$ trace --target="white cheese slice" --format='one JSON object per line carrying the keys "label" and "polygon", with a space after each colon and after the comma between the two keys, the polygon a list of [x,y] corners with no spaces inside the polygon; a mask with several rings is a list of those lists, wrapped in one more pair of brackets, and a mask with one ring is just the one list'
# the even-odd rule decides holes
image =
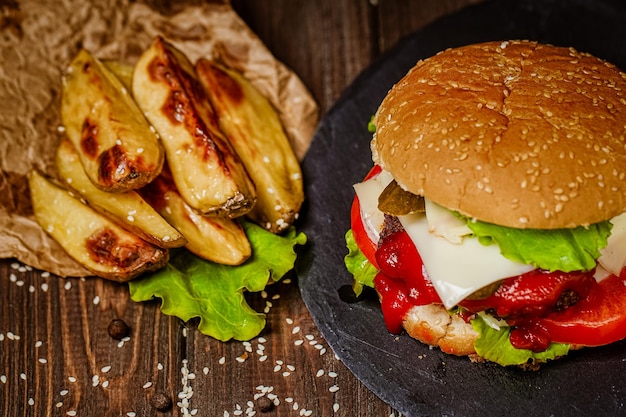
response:
{"label": "white cheese slice", "polygon": [[452,308],[469,295],[483,287],[504,278],[515,276],[533,270],[533,266],[510,260],[501,255],[499,247],[495,244],[484,246],[475,238],[464,238],[460,244],[455,244],[444,238],[436,236],[429,232],[428,222],[425,216],[417,214],[399,217],[401,223],[413,241],[424,262],[424,266],[433,285],[446,308]]}
{"label": "white cheese slice", "polygon": [[446,239],[453,243],[458,244],[462,243],[464,236],[472,234],[472,230],[468,227],[466,222],[456,216],[449,210],[425,198],[425,205],[426,215],[430,232],[436,236],[445,238]]}
{"label": "white cheese slice", "polygon": [[386,186],[394,179],[388,171],[382,171],[378,175],[363,182],[354,185],[353,187],[359,200],[361,215],[367,235],[375,244],[379,239],[379,234],[383,227],[384,215],[378,208],[378,198]]}
{"label": "white cheese slice", "polygon": [[601,250],[601,257],[597,260],[601,266],[609,272],[619,276],[623,268],[626,264],[626,213],[623,213],[610,220],[613,225],[606,247]]}

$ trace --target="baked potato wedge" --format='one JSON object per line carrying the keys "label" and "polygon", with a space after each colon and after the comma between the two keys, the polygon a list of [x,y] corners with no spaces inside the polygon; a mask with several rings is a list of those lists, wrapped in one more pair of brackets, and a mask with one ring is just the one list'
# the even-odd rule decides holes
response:
{"label": "baked potato wedge", "polygon": [[165,149],[167,162],[178,190],[186,202],[201,213],[231,217],[238,217],[249,211],[256,201],[255,187],[245,167],[219,127],[215,114],[197,77],[193,66],[181,52],[158,36],[151,46],[142,55],[134,67],[132,89],[135,99],[161,137]]}
{"label": "baked potato wedge", "polygon": [[238,72],[201,58],[196,64],[196,71],[201,82],[216,113],[220,127],[247,168],[256,186],[257,194],[257,203],[248,215],[252,220],[271,232],[278,233],[286,229],[296,218],[304,199],[302,175],[300,165],[285,133],[281,122],[273,106],[257,89]]}
{"label": "baked potato wedge", "polygon": [[46,232],[65,249],[68,254],[96,276],[120,282],[129,281],[144,272],[161,268],[169,261],[169,252],[144,241],[132,233],[118,226],[108,218],[98,213],[74,196],[67,190],[56,184],[34,169],[29,174],[30,193],[35,219]]}
{"label": "baked potato wedge", "polygon": [[133,190],[121,193],[109,193],[101,190],[94,186],[86,175],[80,162],[78,153],[70,140],[66,139],[61,141],[57,149],[56,162],[58,173],[67,186],[75,191],[93,208],[110,218],[123,228],[136,234],[143,239],[157,246],[164,248],[181,247],[187,242],[182,234],[173,227],[142,198],[139,193]]}
{"label": "baked potato wedge", "polygon": [[187,242],[185,246],[189,251],[202,258],[218,263],[228,265],[239,265],[249,258],[251,254],[251,245],[241,225],[235,220],[224,217],[208,216],[200,214],[186,203],[177,190],[170,173],[166,165],[160,176],[140,191],[145,200],[150,204],[185,236]]}
{"label": "baked potato wedge", "polygon": [[109,71],[111,71],[120,81],[125,89],[129,92],[132,90],[132,80],[133,66],[120,61],[114,60],[104,60],[103,63]]}
{"label": "baked potato wedge", "polygon": [[116,76],[104,65],[87,51],[83,49],[77,54],[64,74],[61,113],[62,120],[67,136],[79,152],[82,165],[90,180],[100,189],[110,192],[121,192],[139,188],[151,181],[160,173],[164,159],[164,152],[156,132],[151,127],[127,90]]}

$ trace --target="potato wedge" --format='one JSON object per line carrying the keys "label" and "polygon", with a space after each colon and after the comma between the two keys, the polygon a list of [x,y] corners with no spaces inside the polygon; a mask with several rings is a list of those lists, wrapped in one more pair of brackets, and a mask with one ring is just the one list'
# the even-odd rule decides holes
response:
{"label": "potato wedge", "polygon": [[98,60],[85,50],[81,50],[71,63],[63,78],[63,92],[61,108],[61,117],[67,135],[79,152],[82,165],[91,181],[100,189],[110,192],[120,192],[139,188],[151,181],[160,173],[164,159],[164,152],[157,135],[119,79]]}
{"label": "potato wedge", "polygon": [[202,258],[218,263],[228,265],[239,265],[249,258],[251,254],[251,246],[243,229],[237,221],[223,217],[201,215],[186,203],[177,190],[172,177],[166,165],[160,176],[140,191],[145,200],[150,204],[185,236],[187,243],[185,247],[191,252]]}
{"label": "potato wedge", "polygon": [[110,218],[123,228],[136,234],[143,239],[157,246],[164,248],[181,247],[187,242],[182,234],[172,226],[143,199],[140,194],[133,190],[121,193],[109,193],[101,190],[94,186],[86,175],[80,162],[78,152],[69,140],[65,139],[61,141],[57,150],[56,157],[57,169],[62,180],[82,197],[92,207]]}
{"label": "potato wedge", "polygon": [[123,86],[127,91],[132,91],[132,78],[133,66],[116,60],[106,60],[102,61],[105,66],[110,71],[119,79]]}
{"label": "potato wedge", "polygon": [[255,187],[246,169],[218,126],[214,113],[203,89],[197,79],[193,66],[181,52],[159,37],[141,56],[135,66],[132,83],[134,97],[142,110],[162,138],[168,164],[180,194],[190,206],[204,214],[237,217],[249,212],[256,200]]}
{"label": "potato wedge", "polygon": [[29,183],[32,205],[36,221],[52,238],[62,246],[71,257],[97,276],[120,282],[129,281],[144,272],[160,268],[166,264],[169,259],[169,252],[144,241],[135,235],[123,229],[76,198],[68,191],[55,184],[38,172],[34,170],[29,173]]}
{"label": "potato wedge", "polygon": [[247,80],[240,73],[204,59],[200,59],[196,65],[196,71],[200,80],[217,115],[220,127],[247,168],[256,186],[257,194],[257,202],[248,216],[254,221],[271,232],[278,233],[286,229],[296,218],[304,199],[302,175],[300,165],[285,133],[281,122],[271,103]]}

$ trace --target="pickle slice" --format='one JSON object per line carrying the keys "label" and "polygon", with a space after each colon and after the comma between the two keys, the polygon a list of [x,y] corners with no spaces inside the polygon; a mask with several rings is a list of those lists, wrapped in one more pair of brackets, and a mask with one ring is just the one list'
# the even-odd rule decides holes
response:
{"label": "pickle slice", "polygon": [[380,195],[378,201],[378,209],[386,214],[397,216],[406,215],[425,211],[425,205],[424,198],[403,189],[402,189],[394,179],[383,191]]}

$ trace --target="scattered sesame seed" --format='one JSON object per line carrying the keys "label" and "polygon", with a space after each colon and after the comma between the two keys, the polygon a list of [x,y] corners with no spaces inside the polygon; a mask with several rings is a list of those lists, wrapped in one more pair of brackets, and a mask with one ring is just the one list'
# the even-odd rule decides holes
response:
{"label": "scattered sesame seed", "polygon": [[71,376],[67,378],[69,379],[68,380],[73,383],[75,383],[77,381],[76,377]]}
{"label": "scattered sesame seed", "polygon": [[25,373],[20,373],[20,377],[22,380],[26,380],[27,378]]}
{"label": "scattered sesame seed", "polygon": [[331,392],[334,393],[338,391],[339,389],[340,388],[336,385],[334,385],[329,388],[330,393]]}
{"label": "scattered sesame seed", "polygon": [[300,331],[300,327],[299,326],[295,326],[292,330],[292,334],[295,334],[299,332]]}
{"label": "scattered sesame seed", "polygon": [[64,286],[65,290],[70,290],[72,286],[72,285],[71,281],[67,281]]}
{"label": "scattered sesame seed", "polygon": [[109,386],[109,382],[110,381],[106,380],[100,385],[104,388],[107,388]]}
{"label": "scattered sesame seed", "polygon": [[221,357],[218,362],[220,363],[218,364],[223,364],[221,365],[225,364],[225,357]]}
{"label": "scattered sesame seed", "polygon": [[71,416],[76,416],[77,414],[78,413],[74,410],[69,410],[71,411],[67,411],[66,414],[66,415]]}
{"label": "scattered sesame seed", "polygon": [[102,367],[101,370],[102,373],[107,373],[111,370],[111,366],[109,365]]}
{"label": "scattered sesame seed", "polygon": [[4,375],[0,375],[0,382],[3,382],[1,383],[6,384],[7,380],[7,379],[6,375],[2,374]]}
{"label": "scattered sesame seed", "polygon": [[43,364],[46,364],[47,363],[47,359],[45,358],[39,358],[38,361]]}
{"label": "scattered sesame seed", "polygon": [[338,411],[340,407],[338,403],[334,403],[333,406],[333,410],[335,413],[338,412]]}
{"label": "scattered sesame seed", "polygon": [[159,362],[157,365],[157,369],[159,370],[163,370],[164,368],[163,364]]}

